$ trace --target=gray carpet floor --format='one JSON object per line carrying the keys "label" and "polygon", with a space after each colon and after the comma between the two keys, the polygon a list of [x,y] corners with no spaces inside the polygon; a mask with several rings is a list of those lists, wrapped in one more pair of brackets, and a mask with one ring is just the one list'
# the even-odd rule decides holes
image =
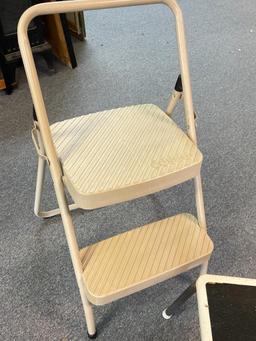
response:
{"label": "gray carpet floor", "polygon": [[[256,89],[256,2],[249,0],[192,0],[180,0],[185,19],[195,107],[198,112],[198,136],[200,148],[204,155],[202,172],[209,232],[215,244],[215,250],[209,266],[210,273],[250,277],[256,277],[256,208],[256,155],[255,151],[256,139],[255,97]],[[18,69],[19,88],[10,96],[0,93],[1,172],[0,185],[1,228],[0,247],[0,340],[59,340],[66,341],[87,340],[86,328],[81,304],[61,221],[58,216],[44,221],[33,216],[33,205],[37,159],[30,137],[31,121],[31,100],[23,70]],[[43,61],[36,60],[51,122],[103,109],[137,103],[154,103],[164,108],[179,71],[173,21],[166,7],[158,5],[146,7],[91,12],[86,14],[87,41],[74,43],[79,67],[73,71],[56,62],[57,74],[49,75]],[[97,340],[199,340],[199,323],[195,296],[186,303],[182,312],[170,322],[162,319],[161,312],[197,275],[199,271],[192,271],[183,275],[109,305],[94,308],[99,335]],[[85,245],[143,224],[181,212],[195,212],[192,181],[172,189],[131,202],[90,212],[78,211],[73,214],[80,246]],[[44,204],[47,208],[54,207],[56,202],[49,175],[46,180]],[[177,122],[183,123],[182,105],[178,107],[174,116]]]}

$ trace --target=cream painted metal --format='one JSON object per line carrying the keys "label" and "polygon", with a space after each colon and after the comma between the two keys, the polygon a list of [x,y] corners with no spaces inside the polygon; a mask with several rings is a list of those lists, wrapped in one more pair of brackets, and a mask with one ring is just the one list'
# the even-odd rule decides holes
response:
{"label": "cream painted metal", "polygon": [[[201,272],[206,272],[213,245],[207,233],[200,173],[202,155],[197,147],[196,134],[182,12],[175,0],[76,0],[46,3],[30,7],[21,17],[18,27],[18,37],[20,49],[37,117],[32,133],[32,137],[39,157],[35,203],[35,214],[42,217],[49,217],[60,213],[61,215],[86,318],[89,336],[94,337],[96,333],[92,304],[105,304],[160,282],[197,266],[201,266]],[[151,104],[124,107],[83,116],[55,123],[50,126],[27,34],[28,25],[33,18],[39,15],[150,4],[163,3],[171,9],[175,17],[183,90],[187,133],[183,132],[169,117],[178,101],[172,96],[166,112]],[[77,208],[90,209],[137,198],[183,182],[194,178],[197,213],[197,219],[187,214],[183,214],[144,226],[86,247],[80,250],[77,241],[70,211]],[[59,208],[49,211],[41,211],[40,207],[45,167],[46,162],[49,167],[53,182]],[[72,196],[74,204],[68,205],[64,190],[65,186]]]}
{"label": "cream painted metal", "polygon": [[182,98],[182,93],[181,93],[177,91],[175,89],[171,95],[166,111],[166,113],[168,116],[172,116],[170,115],[172,114],[174,109],[178,103]]}
{"label": "cream painted metal", "polygon": [[[45,166],[47,162],[49,167],[49,164],[48,159],[45,154],[45,151],[43,143],[37,122],[34,122],[34,126],[31,132],[32,134],[32,139],[34,143],[38,156],[38,164],[37,177],[36,188],[34,208],[34,212],[36,216],[43,218],[48,218],[60,214],[60,209],[55,209],[48,211],[41,211],[40,206],[41,204],[43,185],[45,173]],[[72,204],[68,206],[70,211],[78,208],[78,204]]]}
{"label": "cream painted metal", "polygon": [[197,220],[191,214],[179,214],[179,215],[159,221],[143,226],[89,246],[80,251],[83,266],[87,295],[90,301],[95,304],[105,304],[162,281],[203,263],[207,261],[213,249],[213,243],[207,235],[206,231],[198,226]]}
{"label": "cream painted metal", "polygon": [[200,326],[201,338],[202,341],[213,341],[210,317],[206,286],[209,283],[215,283],[230,284],[248,286],[256,286],[256,279],[252,279],[235,277],[226,276],[212,275],[206,274],[199,277],[196,284],[197,296],[199,315]]}
{"label": "cream painted metal", "polygon": [[194,177],[199,173],[202,160],[202,155],[193,142],[163,111],[153,104],[145,104],[115,109],[78,117],[53,124],[50,128],[58,157],[62,165],[63,173],[63,180],[70,194],[79,207],[86,209],[92,209],[129,200],[159,191],[185,181]]}

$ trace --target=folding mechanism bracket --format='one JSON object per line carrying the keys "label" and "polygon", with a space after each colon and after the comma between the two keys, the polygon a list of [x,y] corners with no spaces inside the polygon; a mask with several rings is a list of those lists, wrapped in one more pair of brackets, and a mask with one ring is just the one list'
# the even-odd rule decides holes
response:
{"label": "folding mechanism bracket", "polygon": [[39,144],[38,137],[39,139],[38,134],[39,130],[38,129],[37,123],[35,121],[34,126],[31,131],[32,139],[37,153],[39,157],[46,161],[49,167],[50,163],[50,162],[47,156],[41,150]]}
{"label": "folding mechanism bracket", "polygon": [[[166,111],[167,116],[171,116],[175,108],[179,101],[183,99],[183,89],[181,75],[179,75],[176,82],[174,89],[170,97]],[[194,117],[195,121],[197,117],[197,114],[195,110],[194,112]]]}
{"label": "folding mechanism bracket", "polygon": [[[50,162],[48,158],[45,154],[43,144],[41,139],[40,132],[37,122],[38,121],[34,121],[34,127],[33,127],[31,132],[34,145],[39,158],[38,161],[38,168],[37,179],[35,199],[34,207],[34,211],[35,215],[36,215],[43,218],[47,218],[55,216],[60,214],[60,210],[59,208],[47,211],[41,211],[40,207],[41,203],[42,194],[42,190],[44,178],[45,168],[45,162],[47,162],[48,166],[50,166]],[[71,211],[76,209],[79,207],[74,203],[69,205],[69,208]]]}

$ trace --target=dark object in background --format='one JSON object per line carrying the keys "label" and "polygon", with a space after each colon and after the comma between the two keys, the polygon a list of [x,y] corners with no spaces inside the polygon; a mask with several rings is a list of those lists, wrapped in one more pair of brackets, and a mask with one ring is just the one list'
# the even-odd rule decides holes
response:
{"label": "dark object in background", "polygon": [[[44,1],[36,0],[0,0],[0,66],[3,76],[6,88],[5,90],[7,94],[11,94],[16,81],[15,80],[15,73],[17,66],[22,65],[17,38],[17,25],[20,17],[25,10],[31,6]],[[60,39],[59,36],[60,32],[48,32],[57,28],[45,23],[45,17],[36,17],[29,26],[28,34],[33,53],[38,53],[44,57],[48,67],[52,71],[54,71],[52,50],[55,50],[61,40],[62,44],[62,49],[66,49],[67,58],[69,61],[69,65],[73,68],[77,66],[76,60],[73,48],[72,42],[65,15],[61,13],[59,31],[63,31],[64,39]],[[50,33],[55,35],[55,40],[50,43],[47,37],[51,34]],[[49,16],[50,19],[54,17],[53,16]],[[52,19],[49,23],[53,23]]]}
{"label": "dark object in background", "polygon": [[[25,10],[31,6],[39,2],[40,1],[28,0],[1,0],[0,3],[0,65],[6,87],[6,93],[11,95],[15,81],[15,77],[16,67],[20,65],[21,61],[17,38],[17,25],[20,17]],[[44,37],[44,24],[41,18],[35,18],[29,26],[29,37],[33,52],[42,54],[46,61],[49,68],[53,70],[53,62],[52,64],[53,57],[51,53],[51,47]]]}
{"label": "dark object in background", "polygon": [[213,340],[216,341],[256,341],[256,326],[255,328],[256,320],[256,288],[255,286],[220,283],[207,283],[206,286],[211,324]]}

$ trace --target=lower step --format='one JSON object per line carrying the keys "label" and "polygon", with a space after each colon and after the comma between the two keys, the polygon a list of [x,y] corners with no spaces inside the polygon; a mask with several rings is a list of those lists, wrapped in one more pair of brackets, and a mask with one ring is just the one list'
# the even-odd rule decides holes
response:
{"label": "lower step", "polygon": [[100,305],[105,304],[143,289],[177,275],[201,264],[209,258],[213,250],[213,244],[206,231],[199,227],[198,223],[195,217],[189,214],[179,214],[179,215],[155,222],[126,232],[81,249],[80,254],[84,272],[83,275],[88,298],[93,304]]}

